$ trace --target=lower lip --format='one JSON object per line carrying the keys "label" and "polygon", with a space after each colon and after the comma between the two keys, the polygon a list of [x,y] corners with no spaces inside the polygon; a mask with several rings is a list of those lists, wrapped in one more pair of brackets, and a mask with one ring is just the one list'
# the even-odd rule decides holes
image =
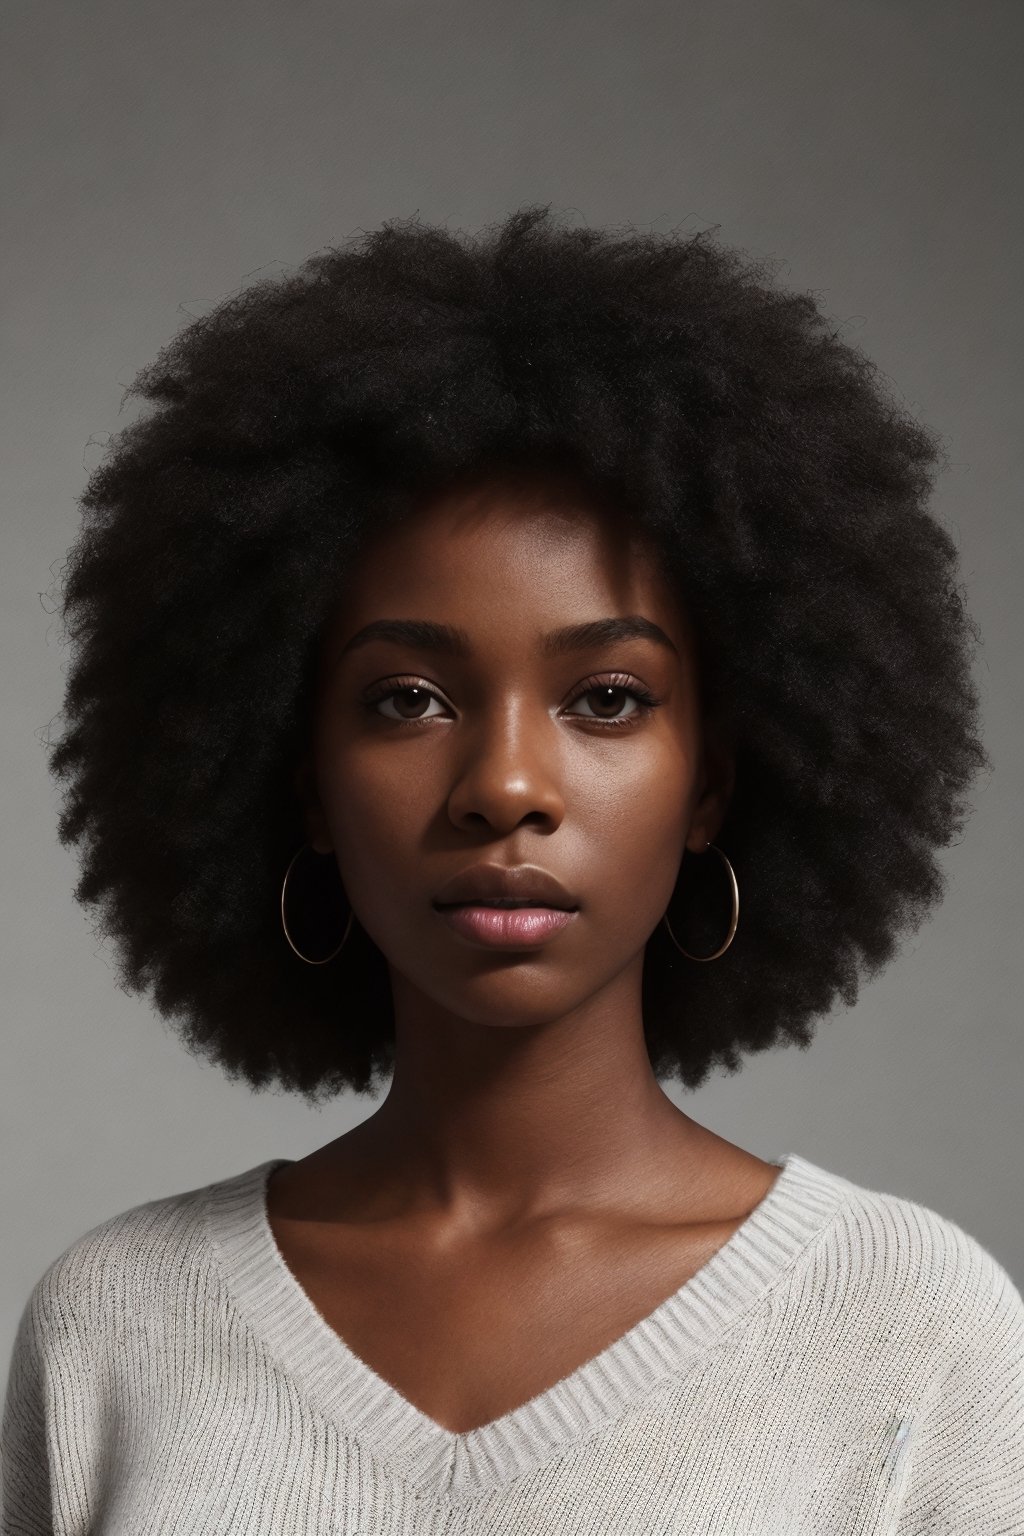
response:
{"label": "lower lip", "polygon": [[542,943],[567,926],[575,916],[576,912],[544,907],[504,908],[467,904],[436,909],[455,931],[469,940],[491,947],[523,947]]}

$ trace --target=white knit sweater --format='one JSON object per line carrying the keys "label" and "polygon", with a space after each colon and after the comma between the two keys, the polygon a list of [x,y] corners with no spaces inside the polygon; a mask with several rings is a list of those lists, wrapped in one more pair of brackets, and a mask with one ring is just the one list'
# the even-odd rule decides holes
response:
{"label": "white knit sweater", "polygon": [[773,1187],[728,1241],[684,1286],[595,1357],[529,1402],[472,1433],[451,1433],[417,1409],[351,1351],[320,1315],[283,1261],[266,1218],[265,1185],[275,1159],[202,1188],[141,1204],[90,1229],[49,1266],[28,1298],[15,1342],[0,1441],[4,1536],[305,1536],[313,1532],[373,1536],[701,1536],[1024,1536],[1024,1302],[995,1257],[953,1222],[908,1199],[863,1188],[790,1152]]}

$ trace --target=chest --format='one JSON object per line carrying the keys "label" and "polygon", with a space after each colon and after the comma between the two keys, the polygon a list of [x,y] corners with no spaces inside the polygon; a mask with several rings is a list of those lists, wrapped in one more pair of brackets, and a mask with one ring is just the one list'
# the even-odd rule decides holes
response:
{"label": "chest", "polygon": [[732,1235],[741,1219],[684,1229],[670,1227],[612,1232],[548,1230],[523,1238],[430,1248],[315,1223],[267,1215],[277,1246],[291,1273],[328,1324],[354,1353],[418,1410],[452,1432],[464,1433],[518,1408],[599,1354],[683,1286]]}

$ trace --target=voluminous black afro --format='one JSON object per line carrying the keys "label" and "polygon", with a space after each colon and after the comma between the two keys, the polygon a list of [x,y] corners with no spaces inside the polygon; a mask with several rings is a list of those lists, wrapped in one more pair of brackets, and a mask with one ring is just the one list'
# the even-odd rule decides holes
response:
{"label": "voluminous black afro", "polygon": [[[61,740],[48,745],[51,772],[67,785],[58,829],[62,844],[82,843],[78,901],[99,906],[98,928],[115,943],[122,989],[149,992],[189,1047],[256,1089],[274,1082],[313,1101],[381,1086],[393,1062],[393,1018],[386,960],[358,924],[335,962],[309,967],[291,952],[280,925],[281,879],[306,833],[291,774],[309,739],[318,638],[355,552],[385,520],[406,516],[424,486],[495,464],[567,464],[617,497],[622,516],[656,537],[697,629],[708,696],[729,721],[736,745],[737,787],[717,841],[736,869],[743,911],[734,944],[713,964],[686,961],[660,924],[647,945],[643,986],[645,1036],[654,1073],[697,1088],[715,1065],[735,1073],[742,1055],[781,1043],[810,1044],[812,1022],[887,962],[945,888],[934,854],[961,831],[972,776],[987,763],[969,665],[978,634],[963,602],[954,543],[927,508],[941,447],[894,401],[866,356],[839,339],[811,296],[778,289],[774,263],[739,254],[706,233],[665,235],[561,226],[547,205],[530,205],[475,236],[399,219],[312,258],[291,275],[254,283],[181,331],[132,387],[153,408],[118,435],[82,496],[83,524],[64,571],[63,618],[73,648]],[[681,941],[699,955],[720,944],[730,908],[707,897]],[[709,885],[723,868],[708,854]]]}

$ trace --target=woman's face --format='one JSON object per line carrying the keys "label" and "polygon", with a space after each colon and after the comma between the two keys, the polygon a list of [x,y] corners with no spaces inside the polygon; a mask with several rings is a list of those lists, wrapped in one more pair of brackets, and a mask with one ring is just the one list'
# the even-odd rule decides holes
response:
{"label": "woman's face", "polygon": [[[333,848],[354,915],[388,960],[397,1001],[484,1025],[511,1027],[562,1018],[633,969],[638,1008],[644,946],[669,903],[685,846],[700,852],[717,833],[731,789],[731,764],[701,729],[694,651],[688,621],[649,547],[628,538],[582,490],[552,481],[543,488],[479,486],[436,495],[403,524],[380,534],[363,551],[324,635],[312,753],[295,778],[307,804],[307,836],[321,853]],[[459,873],[481,863],[539,868],[556,876],[576,909],[564,926],[543,938],[496,948],[460,930],[434,905],[439,892]],[[640,616],[647,632],[553,646],[550,638],[571,627]],[[457,632],[462,648],[390,636],[371,627],[400,620]]]}

